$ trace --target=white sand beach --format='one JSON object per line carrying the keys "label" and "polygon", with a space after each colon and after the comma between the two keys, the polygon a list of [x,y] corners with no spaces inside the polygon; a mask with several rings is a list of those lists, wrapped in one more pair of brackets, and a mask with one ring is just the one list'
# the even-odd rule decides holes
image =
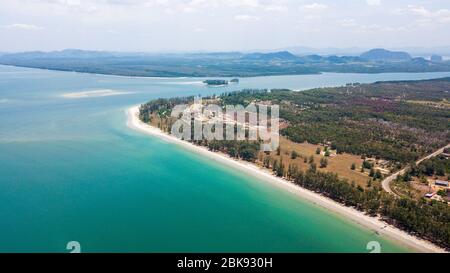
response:
{"label": "white sand beach", "polygon": [[240,170],[262,181],[267,182],[284,189],[296,195],[301,198],[317,205],[367,228],[410,249],[415,252],[420,252],[435,253],[446,252],[445,250],[427,241],[411,235],[375,217],[371,217],[353,208],[347,207],[317,193],[308,190],[294,184],[284,179],[276,177],[267,170],[250,163],[230,158],[226,155],[209,151],[207,148],[198,146],[169,135],[156,128],[143,123],[138,116],[139,110],[139,106],[134,106],[127,110],[128,119],[126,124],[131,128],[150,135],[155,136],[170,142],[177,144],[211,159],[226,165]]}
{"label": "white sand beach", "polygon": [[102,89],[98,90],[86,91],[80,92],[66,93],[61,96],[65,98],[76,99],[84,98],[101,97],[112,96],[130,94],[130,92],[125,92],[117,91],[109,89]]}
{"label": "white sand beach", "polygon": [[170,81],[166,82],[159,82],[159,84],[176,85],[191,85],[204,86],[207,84],[205,84],[201,81],[182,81],[178,82],[174,81]]}

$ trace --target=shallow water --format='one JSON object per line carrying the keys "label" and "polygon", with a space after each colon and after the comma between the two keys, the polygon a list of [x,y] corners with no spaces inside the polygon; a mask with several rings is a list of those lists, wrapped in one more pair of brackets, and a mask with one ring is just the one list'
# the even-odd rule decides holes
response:
{"label": "shallow water", "polygon": [[[379,74],[338,74],[245,78],[237,85],[211,89],[200,84],[198,78],[162,79],[132,78],[40,70],[0,66],[0,252],[68,252],[65,248],[68,241],[79,241],[83,252],[368,252],[365,247],[369,241],[381,241],[383,252],[402,252],[406,249],[346,220],[298,198],[292,194],[215,163],[158,139],[133,131],[126,126],[125,108],[159,97],[214,94],[245,88],[281,88],[304,89],[313,87],[341,85],[350,82],[371,82],[381,80],[435,78],[450,75],[449,73]],[[128,93],[114,96],[74,99],[61,97],[67,93],[92,91],[106,89]]]}

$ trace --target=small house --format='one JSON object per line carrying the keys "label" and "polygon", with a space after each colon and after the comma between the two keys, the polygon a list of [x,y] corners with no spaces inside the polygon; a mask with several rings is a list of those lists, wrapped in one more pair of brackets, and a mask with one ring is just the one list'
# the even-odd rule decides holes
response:
{"label": "small house", "polygon": [[436,186],[440,186],[447,187],[449,186],[449,182],[447,181],[440,180],[436,180],[435,183]]}
{"label": "small house", "polygon": [[428,193],[424,195],[426,196],[424,197],[428,198],[432,198],[435,194],[436,193]]}

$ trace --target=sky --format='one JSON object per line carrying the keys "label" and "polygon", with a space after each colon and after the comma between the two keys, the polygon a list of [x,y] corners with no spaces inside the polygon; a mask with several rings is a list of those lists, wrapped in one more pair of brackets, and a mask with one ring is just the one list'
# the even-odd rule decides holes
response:
{"label": "sky", "polygon": [[183,51],[241,51],[261,49],[274,49],[295,46],[319,48],[342,48],[357,47],[362,48],[385,47],[385,48],[450,46],[450,0],[253,0],[0,0],[0,52],[39,50],[47,51],[74,48],[94,50],[162,52]]}

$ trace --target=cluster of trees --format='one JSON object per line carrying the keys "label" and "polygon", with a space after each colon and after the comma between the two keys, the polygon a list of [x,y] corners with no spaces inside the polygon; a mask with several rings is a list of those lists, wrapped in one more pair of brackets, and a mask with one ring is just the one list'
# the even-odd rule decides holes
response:
{"label": "cluster of trees", "polygon": [[422,161],[418,166],[413,166],[410,170],[410,174],[414,176],[420,177],[425,175],[426,176],[430,176],[434,175],[439,176],[445,176],[446,174],[450,175],[450,160],[443,156],[439,156],[434,158]]}
{"label": "cluster of trees", "polygon": [[220,96],[224,105],[241,105],[246,106],[250,103],[253,98],[263,97],[264,96],[268,93],[268,89],[242,89],[244,90],[222,93]]}
{"label": "cluster of trees", "polygon": [[328,166],[328,162],[327,158],[323,157],[325,158],[321,158],[320,161],[320,168],[326,168]]}
{"label": "cluster of trees", "polygon": [[371,177],[375,180],[380,179],[380,181],[383,177],[383,176],[380,170],[376,170],[375,172],[374,168],[371,168],[369,172],[369,177]]}
{"label": "cluster of trees", "polygon": [[384,192],[378,187],[370,187],[366,189],[344,180],[338,178],[336,174],[325,172],[320,172],[311,167],[307,172],[299,171],[295,168],[289,168],[290,173],[285,176],[289,178],[296,184],[308,189],[322,194],[345,205],[354,207],[371,215],[380,215],[387,221],[407,231],[428,239],[447,248],[450,248],[450,207],[446,204],[434,201],[430,202],[423,200],[418,201],[404,198],[400,199],[394,197]]}
{"label": "cluster of trees", "polygon": [[159,117],[164,118],[170,117],[173,107],[177,105],[184,104],[194,101],[194,96],[188,97],[178,97],[166,99],[162,98],[156,99],[149,102],[140,106],[139,111],[139,117],[142,121],[147,123],[151,121],[152,114],[156,113]]}
{"label": "cluster of trees", "polygon": [[209,150],[222,152],[228,154],[230,157],[242,159],[246,161],[253,162],[257,159],[260,148],[260,143],[257,141],[243,141],[221,140],[214,140],[212,141],[202,140],[200,141],[194,141],[195,144],[208,147]]}
{"label": "cluster of trees", "polygon": [[283,162],[283,158],[281,156],[280,161],[276,160],[274,160],[272,169],[274,172],[278,177],[282,177],[285,176],[285,166]]}
{"label": "cluster of trees", "polygon": [[[369,177],[372,177],[374,180],[383,178],[383,176],[380,170],[375,170],[374,165],[368,161],[366,160],[364,160],[361,166],[361,172],[365,172],[366,169],[370,170],[369,171]],[[356,169],[356,165],[354,163],[351,165],[351,169],[354,170]]]}
{"label": "cluster of trees", "polygon": [[418,165],[411,164],[406,172],[401,176],[398,179],[405,182],[409,182],[413,176],[423,178],[426,176],[434,176],[432,175],[441,176],[446,176],[447,174],[447,179],[450,179],[450,160],[443,156],[438,156],[433,158],[425,160]]}

